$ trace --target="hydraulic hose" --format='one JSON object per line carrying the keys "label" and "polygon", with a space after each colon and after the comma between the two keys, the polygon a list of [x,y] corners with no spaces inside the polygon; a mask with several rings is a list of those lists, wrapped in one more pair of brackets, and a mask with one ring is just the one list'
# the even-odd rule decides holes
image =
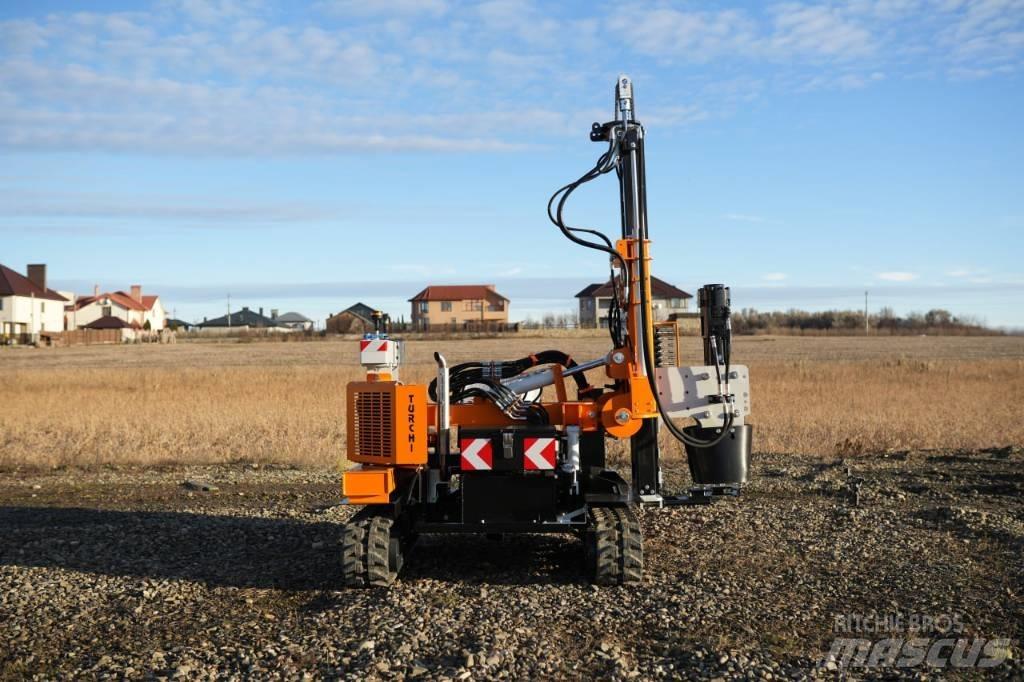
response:
{"label": "hydraulic hose", "polygon": [[[601,156],[593,168],[575,181],[562,187],[553,194],[548,203],[548,217],[567,238],[580,245],[606,253],[619,262],[622,272],[627,271],[624,259],[612,246],[610,240],[604,235],[594,230],[567,226],[564,221],[563,212],[569,197],[578,187],[614,169],[620,183],[620,197],[622,193],[623,174],[620,165],[622,158],[613,133],[607,153]],[[705,441],[687,434],[673,423],[662,403],[657,389],[653,354],[649,337],[654,331],[648,315],[649,301],[647,288],[641,284],[641,327],[640,340],[648,382],[660,415],[667,428],[676,439],[693,447],[712,447],[727,438],[733,423],[733,415],[727,398],[723,397],[724,420],[722,430],[716,437]],[[636,227],[640,246],[640,283],[647,282],[646,243],[647,237],[646,204],[639,206],[640,222]],[[603,243],[591,242],[576,236],[574,232],[592,234],[600,238]],[[613,341],[617,347],[625,340],[616,338],[613,329]],[[624,130],[628,127],[628,122],[624,119],[621,124]],[[641,159],[640,168],[643,166],[641,145],[639,152]],[[617,286],[613,271],[612,282]],[[609,327],[614,325],[613,320],[609,319]],[[618,300],[618,293],[617,288],[614,299]],[[728,372],[728,358],[725,365]],[[432,384],[431,395],[435,391]]]}
{"label": "hydraulic hose", "polygon": [[733,423],[733,414],[727,399],[723,399],[724,421],[721,432],[715,437],[706,441],[691,436],[675,425],[667,413],[662,403],[657,386],[652,351],[648,344],[649,332],[653,329],[648,315],[649,303],[646,287],[642,284],[647,281],[647,228],[645,220],[637,231],[640,244],[639,266],[640,270],[641,321],[642,331],[639,335],[641,340],[645,367],[651,391],[663,422],[672,435],[678,440],[693,447],[714,447],[728,436]]}

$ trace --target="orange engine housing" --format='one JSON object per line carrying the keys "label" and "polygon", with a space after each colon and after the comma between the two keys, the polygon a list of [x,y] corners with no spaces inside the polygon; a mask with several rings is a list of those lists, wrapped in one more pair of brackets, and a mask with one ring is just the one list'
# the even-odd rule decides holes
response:
{"label": "orange engine housing", "polygon": [[392,381],[350,382],[347,387],[347,458],[354,462],[379,465],[421,465],[427,463],[427,386],[418,384],[407,385]]}

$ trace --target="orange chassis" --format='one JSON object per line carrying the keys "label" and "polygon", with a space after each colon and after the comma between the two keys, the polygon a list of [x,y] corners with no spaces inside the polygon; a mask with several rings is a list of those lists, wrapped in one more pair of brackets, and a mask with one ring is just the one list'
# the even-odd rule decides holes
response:
{"label": "orange chassis", "polygon": [[[602,429],[613,438],[626,439],[638,433],[645,419],[657,416],[657,407],[648,378],[642,369],[637,345],[633,343],[608,354],[605,369],[608,378],[623,381],[623,389],[602,394],[595,400],[569,400],[561,366],[553,366],[556,401],[540,404],[547,411],[549,425],[578,426],[584,433]],[[369,373],[365,383],[349,384],[348,458],[362,465],[342,473],[342,492],[351,504],[381,504],[390,502],[401,478],[411,472],[400,470],[424,466],[427,461],[426,438],[421,439],[422,445],[409,449],[396,450],[395,456],[383,462],[378,458],[359,457],[354,441],[355,433],[351,405],[358,390],[368,384],[388,385],[390,390],[425,393],[425,387],[390,381],[391,374]],[[470,403],[450,405],[451,425],[461,427],[495,427],[512,426],[517,423],[489,401],[477,399]],[[636,240],[618,240],[616,248],[626,264],[629,277],[627,310],[638,311],[641,304],[640,286],[650,287],[649,279],[641,284],[637,264],[640,255]],[[438,404],[425,402],[425,418],[417,421],[425,425],[438,423]],[[627,319],[628,339],[637,339],[639,314],[630,314]],[[396,441],[403,426],[396,421]],[[644,256],[649,260],[647,253],[649,241],[644,241]],[[424,401],[417,400],[415,410],[419,410]]]}

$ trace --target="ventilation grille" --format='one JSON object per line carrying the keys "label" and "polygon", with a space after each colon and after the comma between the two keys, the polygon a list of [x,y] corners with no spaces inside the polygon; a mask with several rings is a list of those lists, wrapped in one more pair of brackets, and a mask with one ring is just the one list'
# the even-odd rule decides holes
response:
{"label": "ventilation grille", "polygon": [[355,450],[354,455],[389,458],[393,455],[393,394],[389,391],[360,391],[355,394],[354,413],[354,434],[353,443]]}

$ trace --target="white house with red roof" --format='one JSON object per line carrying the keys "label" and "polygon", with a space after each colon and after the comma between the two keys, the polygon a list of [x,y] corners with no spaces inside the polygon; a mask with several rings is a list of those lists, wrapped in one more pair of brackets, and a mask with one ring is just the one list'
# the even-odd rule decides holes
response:
{"label": "white house with red roof", "polygon": [[64,309],[71,296],[46,288],[46,266],[42,264],[31,264],[27,266],[27,277],[12,269],[0,264],[0,341],[33,342],[42,334],[62,331],[64,323]]}
{"label": "white house with red roof", "polygon": [[121,321],[129,328],[139,331],[148,329],[159,333],[166,325],[166,312],[158,296],[154,295],[143,295],[141,285],[132,285],[129,292],[119,291],[100,293],[96,286],[93,295],[80,297],[65,310],[65,324],[69,330],[84,328],[110,328],[111,318]]}

